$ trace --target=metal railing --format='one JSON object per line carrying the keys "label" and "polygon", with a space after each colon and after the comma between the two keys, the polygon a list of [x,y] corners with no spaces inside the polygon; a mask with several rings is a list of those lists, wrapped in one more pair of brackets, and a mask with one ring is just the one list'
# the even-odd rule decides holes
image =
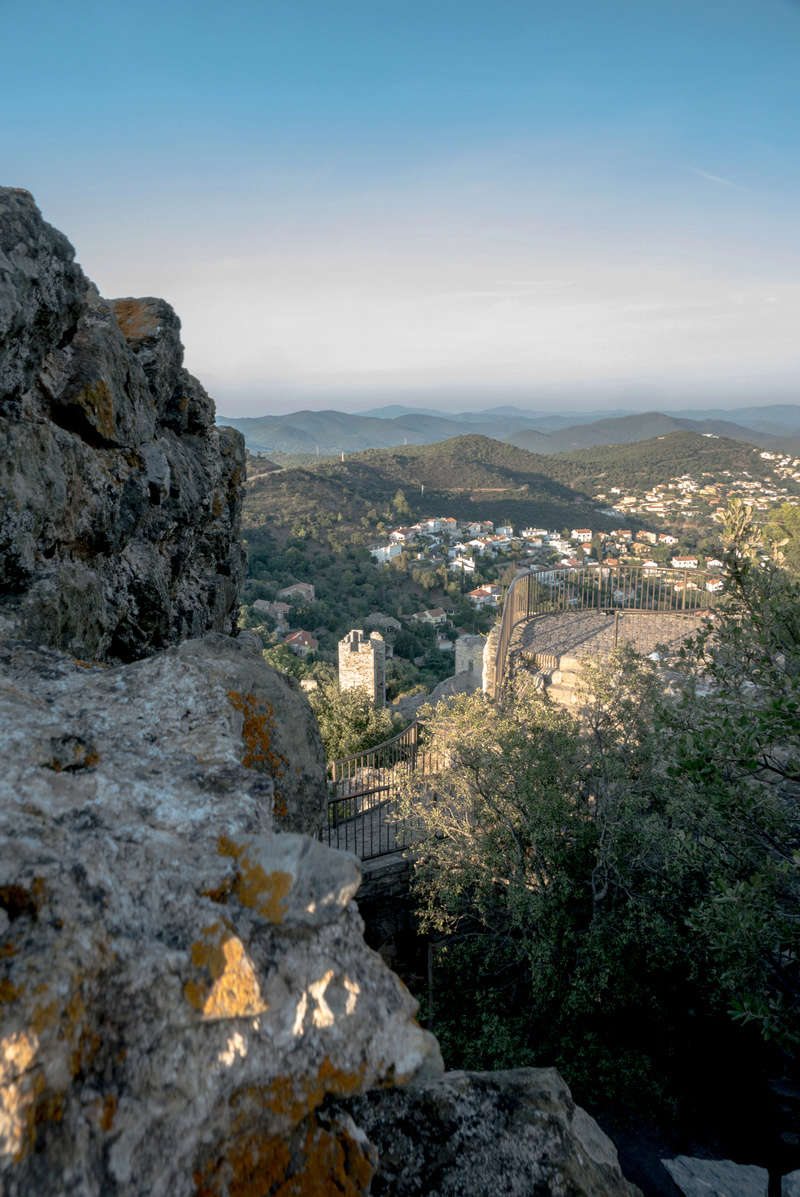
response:
{"label": "metal railing", "polygon": [[439,755],[426,741],[424,725],[417,719],[402,732],[371,749],[328,763],[328,820],[319,837],[330,846],[353,852],[363,860],[371,859],[401,850],[408,842],[411,825],[408,819],[399,819],[394,808],[401,789],[411,773],[427,775],[437,772]]}
{"label": "metal railing", "polygon": [[[513,636],[519,625],[538,616],[557,613],[596,611],[614,615],[614,645],[620,640],[620,615],[626,612],[650,612],[665,616],[698,615],[714,608],[719,596],[718,591],[706,589],[707,583],[720,577],[701,570],[635,566],[607,566],[601,565],[546,568],[518,576],[511,584],[505,597],[494,661],[487,680],[487,692],[494,697],[498,694],[509,671],[509,659]],[[627,621],[622,638],[636,647],[637,638],[646,635],[646,621]]]}

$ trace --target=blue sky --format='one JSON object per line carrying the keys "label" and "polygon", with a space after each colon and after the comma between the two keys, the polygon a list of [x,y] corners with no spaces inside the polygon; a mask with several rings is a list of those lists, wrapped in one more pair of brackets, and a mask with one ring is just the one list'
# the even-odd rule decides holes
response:
{"label": "blue sky", "polygon": [[792,0],[466,0],[219,3],[103,3],[0,0],[4,48],[1,181],[31,189],[47,219],[68,233],[86,270],[105,295],[156,294],[171,300],[182,318],[188,363],[229,415],[325,406],[366,407],[383,401],[468,406],[512,400],[535,406],[681,406],[798,400],[800,355],[800,4]]}

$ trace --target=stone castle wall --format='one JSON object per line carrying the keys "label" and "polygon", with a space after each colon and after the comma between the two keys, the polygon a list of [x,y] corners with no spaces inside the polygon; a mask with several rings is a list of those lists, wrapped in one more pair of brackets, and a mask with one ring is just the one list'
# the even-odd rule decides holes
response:
{"label": "stone castle wall", "polygon": [[462,635],[455,642],[455,674],[467,672],[482,675],[484,649],[486,638],[479,635]]}

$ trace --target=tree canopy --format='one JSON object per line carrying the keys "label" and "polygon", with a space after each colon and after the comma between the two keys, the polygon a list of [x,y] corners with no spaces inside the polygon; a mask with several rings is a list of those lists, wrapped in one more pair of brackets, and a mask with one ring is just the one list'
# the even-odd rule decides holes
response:
{"label": "tree canopy", "polygon": [[678,1100],[684,1077],[711,1051],[748,1053],[757,1038],[795,1054],[800,1041],[800,589],[783,570],[755,567],[749,554],[732,544],[729,554],[730,596],[719,612],[687,645],[668,677],[627,650],[589,673],[580,715],[557,706],[523,680],[496,702],[476,694],[428,712],[429,730],[447,757],[434,803],[410,791],[406,800],[422,823],[413,882],[424,926],[439,937],[428,1011],[449,1065],[478,1068],[554,1062],[585,1097],[625,1093],[632,1100]]}

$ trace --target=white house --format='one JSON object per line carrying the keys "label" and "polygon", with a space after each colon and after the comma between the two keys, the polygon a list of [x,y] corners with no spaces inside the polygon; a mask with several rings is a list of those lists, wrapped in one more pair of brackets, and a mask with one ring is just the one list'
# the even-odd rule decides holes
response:
{"label": "white house", "polygon": [[375,547],[370,549],[370,555],[379,563],[384,564],[397,557],[402,553],[402,547],[400,544],[387,544],[389,545]]}
{"label": "white house", "polygon": [[581,544],[587,543],[591,542],[593,533],[591,529],[572,529],[571,538]]}
{"label": "white house", "polygon": [[696,557],[682,556],[680,557],[676,556],[671,559],[672,567],[676,569],[696,569],[698,565],[698,560]]}
{"label": "white house", "polygon": [[475,606],[479,608],[486,606],[498,606],[501,599],[502,589],[499,585],[485,584],[469,592],[467,596],[470,602]]}

